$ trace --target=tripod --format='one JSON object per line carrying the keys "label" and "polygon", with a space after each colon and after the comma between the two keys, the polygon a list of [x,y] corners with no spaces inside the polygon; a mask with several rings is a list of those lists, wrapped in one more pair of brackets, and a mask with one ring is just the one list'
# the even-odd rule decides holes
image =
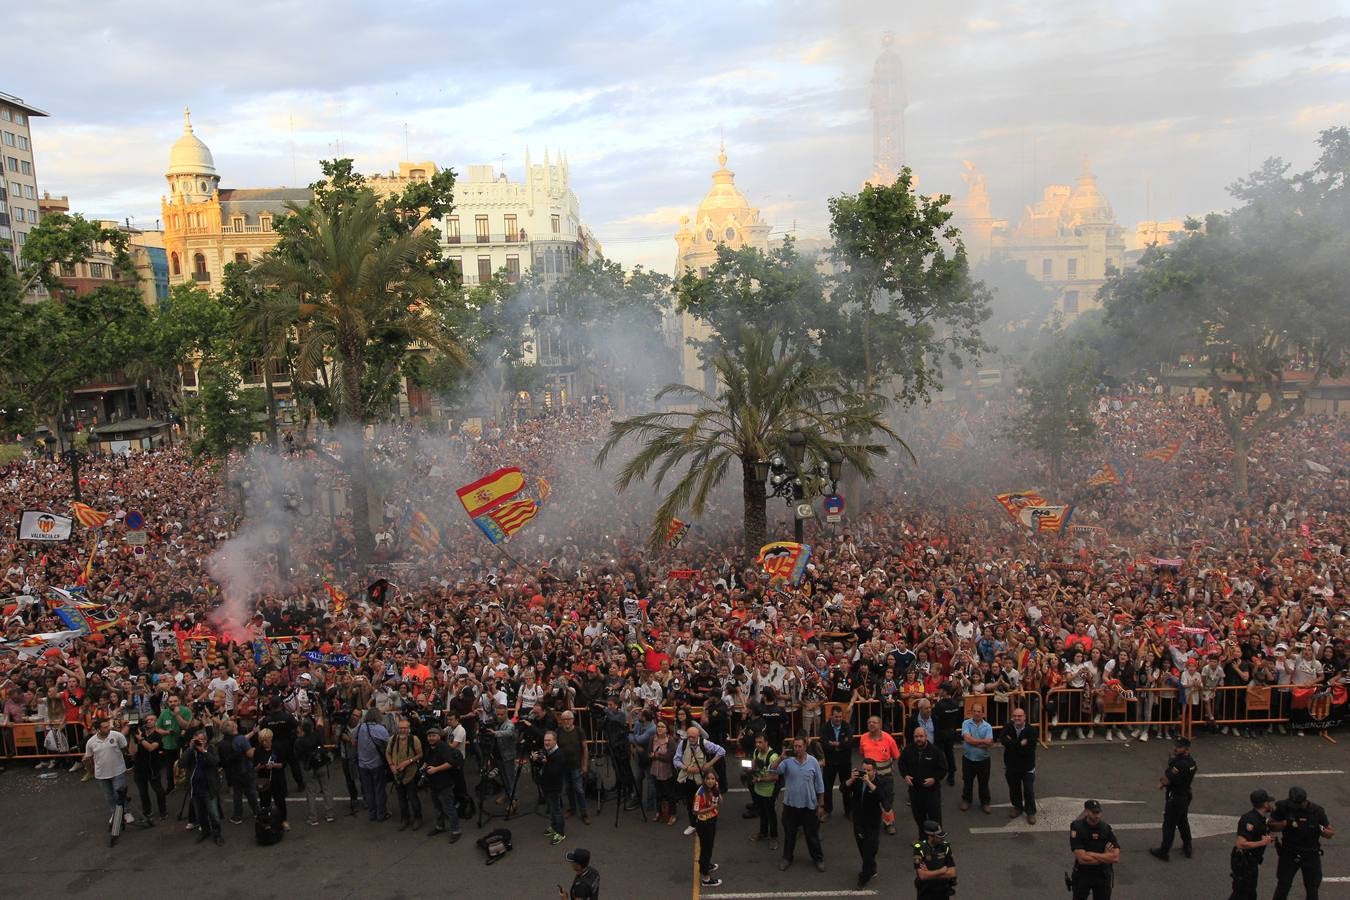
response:
{"label": "tripod", "polygon": [[648,820],[628,754],[627,744],[621,746],[615,743],[609,743],[609,761],[615,776],[615,813],[614,828],[618,827],[620,814],[625,808],[628,801],[633,799],[645,824]]}

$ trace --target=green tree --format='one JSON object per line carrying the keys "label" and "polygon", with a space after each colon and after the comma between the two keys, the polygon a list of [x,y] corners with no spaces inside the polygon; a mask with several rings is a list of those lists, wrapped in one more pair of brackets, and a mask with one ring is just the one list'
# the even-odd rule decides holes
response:
{"label": "green tree", "polygon": [[259,389],[241,389],[237,371],[215,362],[207,362],[200,368],[198,390],[188,403],[188,411],[194,424],[194,436],[191,445],[194,456],[207,456],[222,460],[222,476],[228,483],[228,459],[231,451],[245,449],[252,444],[258,421],[264,411],[265,400]]}
{"label": "green tree", "polygon": [[906,167],[892,185],[869,185],[857,194],[844,194],[829,200],[831,256],[835,271],[830,282],[831,297],[844,323],[827,338],[825,356],[847,377],[869,394],[889,383],[888,393],[905,405],[927,399],[934,388],[939,388],[946,363],[958,368],[989,350],[981,335],[981,325],[989,316],[989,291],[971,276],[961,232],[952,224],[949,195],[925,196],[915,193],[912,172]]}
{"label": "green tree", "polygon": [[[251,308],[244,325],[259,334],[272,334],[277,322],[294,328],[298,337],[295,368],[300,379],[310,378],[325,365],[332,370],[333,409],[337,412],[344,466],[353,484],[351,499],[358,555],[363,566],[373,551],[363,426],[380,408],[385,391],[371,389],[371,383],[387,384],[415,343],[458,358],[464,354],[437,314],[452,289],[453,271],[440,257],[437,231],[415,217],[441,207],[409,207],[406,202],[380,198],[357,176],[350,176],[350,160],[324,164],[330,179],[316,184],[314,200],[306,206],[288,204],[289,215],[282,220],[278,245],[254,267],[253,276],[269,299]],[[415,202],[424,203],[435,198],[421,197]]]}
{"label": "green tree", "polygon": [[982,324],[982,333],[987,343],[1006,361],[1020,361],[1031,351],[1041,330],[1047,323],[1053,311],[1054,297],[1044,284],[1029,274],[1023,262],[1000,257],[983,260],[973,268],[972,275],[990,290],[990,317]]}
{"label": "green tree", "polygon": [[462,303],[450,309],[447,315],[447,327],[459,336],[470,361],[467,369],[450,358],[429,361],[425,377],[466,411],[484,413],[501,422],[510,409],[512,399],[520,390],[531,391],[538,387],[538,369],[528,361],[533,345],[530,333],[535,311],[546,291],[541,278],[534,273],[517,283],[510,282],[503,271],[465,292]]}
{"label": "green tree", "polygon": [[1009,436],[1025,449],[1042,454],[1048,465],[1051,480],[1059,487],[1066,458],[1094,444],[1097,427],[1092,417],[1094,390],[1100,368],[1097,354],[1083,342],[1069,339],[1057,331],[1030,356],[1018,379],[1021,396],[1021,409],[1012,415],[1008,429]]}
{"label": "green tree", "polygon": [[667,397],[694,409],[647,413],[614,422],[596,461],[602,466],[610,454],[631,440],[639,444],[634,455],[621,469],[615,484],[621,492],[637,482],[650,480],[659,491],[668,478],[674,480],[656,514],[648,543],[654,551],[662,545],[669,522],[684,509],[700,516],[714,490],[731,474],[740,476],[743,507],[744,550],[750,554],[763,543],[766,529],[765,483],[757,476],[756,463],[777,452],[790,459],[789,433],[800,429],[808,438],[805,469],[813,469],[836,451],[866,477],[873,475],[872,459],[887,454],[886,444],[872,442],[873,435],[900,440],[877,413],[878,399],[849,389],[832,369],[800,353],[776,354],[774,336],[745,327],[738,347],[720,353],[710,361],[722,386],[716,396],[691,385],[670,384],[658,394],[657,401]]}
{"label": "green tree", "polygon": [[[1288,164],[1274,158],[1229,190],[1243,205],[1226,215],[1209,215],[1203,224],[1190,221],[1186,235],[1171,245],[1151,248],[1137,267],[1110,280],[1102,291],[1109,322],[1139,345],[1150,336],[1167,336],[1160,344],[1169,365],[1184,360],[1200,374],[1232,445],[1232,486],[1235,497],[1245,497],[1248,489],[1247,460],[1254,444],[1301,413],[1307,393],[1326,377],[1341,374],[1350,348],[1350,322],[1344,290],[1350,279],[1350,193],[1347,187],[1347,161],[1350,157],[1350,128],[1326,129],[1318,139],[1322,154],[1311,170],[1291,176]],[[1294,366],[1301,371],[1292,379],[1286,375]]]}

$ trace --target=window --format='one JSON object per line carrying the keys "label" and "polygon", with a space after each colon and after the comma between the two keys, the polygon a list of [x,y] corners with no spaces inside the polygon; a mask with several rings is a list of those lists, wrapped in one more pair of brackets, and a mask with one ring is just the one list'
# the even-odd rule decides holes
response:
{"label": "window", "polygon": [[23,185],[23,192],[26,199],[36,200],[36,188],[32,185]]}
{"label": "window", "polygon": [[445,219],[447,243],[454,244],[460,243],[461,236],[459,216],[450,216]]}
{"label": "window", "polygon": [[19,170],[18,159],[14,157],[7,157],[7,167],[9,172],[16,172]]}
{"label": "window", "polygon": [[247,264],[248,260],[248,254],[245,252],[236,252],[234,256],[234,262],[241,264]]}
{"label": "window", "polygon": [[15,197],[23,197],[22,185],[18,182],[11,181],[10,184],[11,194]]}
{"label": "window", "polygon": [[463,275],[463,263],[462,258],[456,257],[452,257],[448,259],[448,261],[451,268],[462,281]]}
{"label": "window", "polygon": [[1063,308],[1066,315],[1076,315],[1079,311],[1079,291],[1069,291],[1064,294]]}
{"label": "window", "polygon": [[1067,276],[1071,279],[1077,277],[1078,265],[1078,258],[1069,258],[1067,261]]}
{"label": "window", "polygon": [[518,224],[516,215],[505,215],[505,236],[507,241],[514,241],[518,240]]}
{"label": "window", "polygon": [[207,193],[207,185],[205,181],[201,181],[199,184],[199,188],[201,193]]}
{"label": "window", "polygon": [[1053,261],[1049,258],[1042,259],[1042,277],[1047,278],[1051,277],[1053,273]]}
{"label": "window", "polygon": [[90,278],[98,278],[100,279],[105,277],[105,265],[102,263],[88,263]]}
{"label": "window", "polygon": [[7,121],[13,121],[13,112],[7,107],[0,110],[0,119]]}
{"label": "window", "polygon": [[27,120],[26,116],[23,112],[15,111],[14,118],[15,123],[22,126],[27,124]]}
{"label": "window", "polygon": [[173,252],[170,256],[171,271],[174,276],[177,276],[181,275],[181,268],[179,256],[177,252]]}
{"label": "window", "polygon": [[13,133],[6,131],[3,135],[4,144],[11,147],[16,145],[15,135]]}
{"label": "window", "polygon": [[31,162],[27,160],[20,160],[20,169],[23,174],[31,176],[33,171]]}
{"label": "window", "polygon": [[481,284],[488,281],[492,278],[492,269],[491,258],[487,256],[480,256],[477,259],[478,279]]}
{"label": "window", "polygon": [[489,241],[489,227],[487,215],[475,215],[475,224],[476,238],[479,243],[485,243]]}
{"label": "window", "polygon": [[28,138],[20,134],[17,139],[19,148],[23,150],[29,150],[30,147]]}
{"label": "window", "polygon": [[194,280],[201,282],[208,282],[210,279],[205,258],[202,253],[195,253],[193,259],[193,266],[194,270],[193,274]]}
{"label": "window", "polygon": [[235,233],[242,233],[245,229],[245,218],[242,216],[234,216],[232,219],[232,227]]}
{"label": "window", "polygon": [[60,264],[60,273],[62,277],[68,278],[72,278],[76,276],[76,267],[72,264],[64,262]]}
{"label": "window", "polygon": [[550,216],[552,234],[560,234],[560,227],[561,223],[560,216],[555,214]]}
{"label": "window", "polygon": [[189,364],[186,364],[181,367],[181,372],[182,382],[185,387],[195,387],[197,383],[196,376],[196,368]]}
{"label": "window", "polygon": [[21,247],[26,243],[27,232],[15,232],[15,241],[18,246]]}
{"label": "window", "polygon": [[520,261],[518,256],[508,255],[506,258],[507,281],[513,284],[518,282],[520,277]]}
{"label": "window", "polygon": [[263,232],[271,232],[273,229],[273,220],[271,215],[265,213],[260,215],[259,219],[260,229]]}

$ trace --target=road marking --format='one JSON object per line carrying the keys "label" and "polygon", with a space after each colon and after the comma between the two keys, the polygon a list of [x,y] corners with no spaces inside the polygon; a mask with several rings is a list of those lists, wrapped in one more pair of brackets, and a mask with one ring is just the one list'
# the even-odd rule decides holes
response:
{"label": "road marking", "polygon": [[[1037,824],[1031,825],[1021,816],[1002,825],[971,827],[967,830],[972,834],[989,834],[1002,835],[1036,833],[1064,833],[1083,812],[1083,799],[1055,796],[1037,799]],[[1192,833],[1196,839],[1232,833],[1233,820],[1230,816],[1190,813],[1189,820]],[[1144,801],[1135,801],[1100,798],[1099,802],[1109,809],[1108,815],[1111,826],[1117,830],[1155,830],[1159,828],[1158,820],[1147,822],[1116,822],[1116,815],[1129,815],[1128,806],[1144,805]],[[961,828],[949,819],[945,824],[957,828]],[[1011,808],[1006,804],[1001,804],[1000,808]]]}
{"label": "road marking", "polygon": [[758,892],[743,892],[711,893],[703,894],[704,900],[770,900],[770,898],[815,898],[838,897],[870,897],[879,895],[876,890],[840,890],[836,891],[822,891]]}
{"label": "road marking", "polygon": [[699,870],[700,842],[700,837],[697,833],[694,835],[693,848],[693,877],[692,900],[700,900],[701,874]]}
{"label": "road marking", "polygon": [[1206,773],[1197,773],[1197,778],[1249,778],[1295,776],[1318,776],[1341,775],[1345,774],[1344,770],[1285,770],[1281,771],[1253,771]]}
{"label": "road marking", "polygon": [[1350,883],[1350,876],[1337,876],[1333,877],[1324,877],[1322,882],[1341,883]]}

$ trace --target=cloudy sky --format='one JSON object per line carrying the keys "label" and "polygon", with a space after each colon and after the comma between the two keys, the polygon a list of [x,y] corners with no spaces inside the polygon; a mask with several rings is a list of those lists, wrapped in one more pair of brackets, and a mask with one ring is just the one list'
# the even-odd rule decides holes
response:
{"label": "cloudy sky", "polygon": [[904,64],[908,157],[925,191],[961,192],[961,159],[971,160],[986,173],[995,215],[1012,218],[1049,183],[1070,183],[1088,157],[1122,224],[1227,208],[1225,186],[1272,155],[1306,167],[1319,129],[1350,122],[1350,9],[1344,0],[1291,3],[1241,0],[960,0],[940,4],[907,0],[725,0],[539,3],[505,8],[488,3],[241,0],[195,14],[196,4],[150,0],[46,0],[11,9],[6,91],[51,113],[34,126],[40,188],[69,196],[79,212],[151,225],[158,216],[168,149],[181,131],[185,104],[227,187],[302,186],[318,176],[317,160],[342,153],[368,172],[390,170],[407,156],[454,167],[493,162],[519,178],[524,150],[566,149],[583,214],[611,257],[670,271],[678,217],[695,206],[708,186],[720,135],[724,135],[737,182],[778,231],[824,235],[827,197],[857,189],[872,167],[867,85],[884,30],[894,30]]}

